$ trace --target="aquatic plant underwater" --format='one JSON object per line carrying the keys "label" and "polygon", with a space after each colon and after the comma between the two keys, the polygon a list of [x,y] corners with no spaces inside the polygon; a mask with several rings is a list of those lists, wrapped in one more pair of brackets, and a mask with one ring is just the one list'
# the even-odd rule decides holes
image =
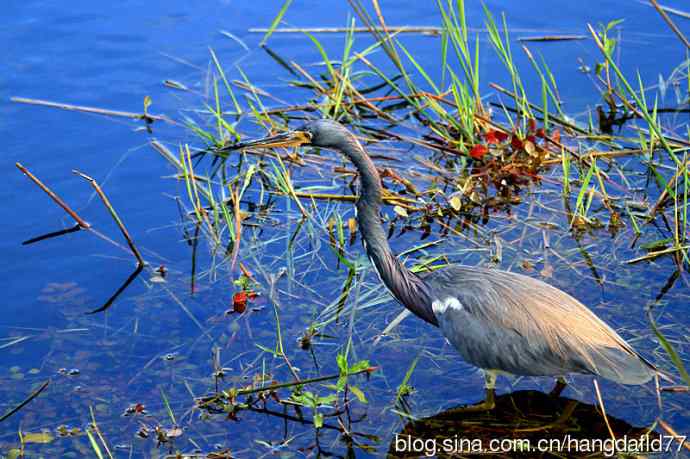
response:
{"label": "aquatic plant underwater", "polygon": [[[16,165],[75,221],[73,226],[26,240],[29,245],[80,231],[134,258],[133,272],[112,289],[114,294],[86,312],[70,286],[51,285],[44,296],[89,314],[72,318],[73,328],[51,336],[54,362],[75,361],[29,388],[6,384],[0,391],[9,402],[0,423],[26,415],[16,434],[0,437],[0,445],[10,458],[43,451],[65,457],[69,451],[100,457],[220,457],[389,455],[416,457],[454,435],[478,439],[484,452],[492,439],[559,439],[566,433],[580,439],[663,435],[674,454],[689,447],[678,438],[690,429],[688,413],[687,324],[689,250],[687,153],[690,139],[683,113],[687,113],[690,61],[684,59],[664,81],[646,84],[617,58],[619,22],[588,27],[589,36],[531,36],[516,43],[504,18],[485,9],[483,29],[477,32],[468,26],[462,1],[439,2],[441,25],[420,30],[389,26],[376,0],[371,9],[351,0],[355,17],[342,30],[342,54],[330,57],[315,31],[297,31],[313,44],[318,63],[296,62],[270,49],[291,2],[287,1],[263,36],[261,48],[280,68],[300,103],[290,104],[255,84],[240,66],[227,66],[212,48],[205,82],[165,81],[189,103],[177,116],[153,114],[154,101],[145,98],[141,114],[24,99],[17,101],[133,119],[149,132],[151,149],[165,160],[179,214],[174,230],[190,248],[190,266],[181,266],[139,247],[125,225],[129,217],[109,200],[107,190],[85,172],[74,173],[93,189],[120,233],[94,227],[41,180],[33,165]],[[629,388],[574,375],[567,393],[548,395],[552,381],[520,378],[500,382],[494,411],[456,414],[451,407],[480,401],[482,378],[475,368],[465,364],[437,332],[404,312],[381,286],[361,246],[353,206],[358,194],[355,169],[332,152],[316,149],[266,148],[231,150],[243,138],[285,131],[317,117],[343,122],[371,152],[384,186],[384,223],[391,246],[413,272],[435,271],[451,263],[495,267],[537,277],[574,295],[622,333],[644,355],[678,382]],[[586,39],[599,54],[596,61],[580,65],[592,82],[591,110],[570,114],[548,63],[531,48],[534,42]],[[439,68],[423,68],[404,35],[423,32],[436,36]],[[93,326],[105,314],[111,331],[88,351],[81,349],[79,331]],[[480,75],[484,52],[497,57],[505,70],[502,75]],[[665,9],[657,7],[679,38],[679,56],[688,43]],[[30,335],[16,334],[0,340],[0,349],[21,345]],[[155,339],[158,352],[145,362],[138,359]],[[128,287],[143,283],[145,292],[128,298]],[[526,57],[529,68],[517,68],[516,52]],[[468,451],[433,450],[440,457]],[[416,446],[412,438],[438,441]],[[513,449],[502,454],[538,454]],[[54,423],[61,415],[74,421]]]}

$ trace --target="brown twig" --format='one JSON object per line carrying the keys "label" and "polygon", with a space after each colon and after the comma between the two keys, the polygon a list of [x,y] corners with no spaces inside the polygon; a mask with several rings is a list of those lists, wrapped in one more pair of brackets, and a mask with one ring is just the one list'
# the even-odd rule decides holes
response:
{"label": "brown twig", "polygon": [[[285,383],[281,383],[265,386],[261,388],[244,389],[237,391],[237,395],[246,395],[258,392],[267,391],[273,391],[281,388],[294,387],[294,386],[319,382],[336,379],[342,376],[341,374],[336,374],[332,375],[329,375]],[[378,367],[370,367],[365,369],[351,373],[348,373],[347,376],[352,376],[364,373],[370,374],[378,369]]]}
{"label": "brown twig", "polygon": [[[587,154],[588,157],[593,158],[611,158],[643,154],[646,152],[641,149],[620,149],[622,150],[602,151],[592,151]],[[563,161],[560,157],[559,158],[553,159],[542,161],[541,165],[548,165],[559,164]]]}
{"label": "brown twig", "polygon": [[681,441],[681,444],[685,449],[690,450],[690,442],[686,441],[687,436],[683,436],[678,434],[670,425],[663,420],[659,419],[658,421],[660,426],[669,434],[674,437],[677,441]]}
{"label": "brown twig", "polygon": [[231,274],[235,271],[235,267],[239,253],[239,251],[242,233],[242,219],[240,205],[240,197],[237,189],[231,187],[230,190],[234,216],[235,230],[235,237],[231,257],[230,270]]}
{"label": "brown twig", "polygon": [[[335,33],[345,33],[349,32],[360,33],[364,33],[371,32],[371,29],[367,27],[310,27],[304,28],[287,27],[273,29],[273,33]],[[440,35],[442,32],[442,28],[430,26],[392,26],[386,28],[387,31],[395,33],[415,33],[433,35]],[[265,33],[270,29],[264,28],[251,28],[247,31],[251,33]],[[384,28],[374,27],[375,31],[384,32]]]}
{"label": "brown twig", "polygon": [[55,108],[72,111],[96,114],[106,116],[122,117],[134,119],[144,120],[148,122],[157,121],[164,121],[168,123],[175,124],[174,120],[162,115],[154,115],[146,113],[138,113],[123,111],[113,110],[55,102],[37,99],[18,97],[11,97],[11,102]]}
{"label": "brown twig", "polygon": [[563,41],[571,41],[584,40],[588,37],[584,35],[569,35],[565,34],[563,35],[549,35],[529,37],[518,37],[517,40],[521,42],[540,42]]}
{"label": "brown twig", "polygon": [[690,387],[686,386],[683,386],[678,385],[674,386],[669,386],[661,387],[660,390],[661,392],[682,393],[690,392]]}
{"label": "brown twig", "polygon": [[602,396],[600,392],[598,383],[596,379],[594,379],[593,382],[597,398],[601,411],[603,417],[608,430],[612,440],[615,441],[616,439],[615,435],[610,425],[606,412]]}
{"label": "brown twig", "polygon": [[666,249],[650,252],[646,255],[625,261],[624,263],[629,264],[634,264],[638,263],[642,261],[651,260],[663,255],[680,251],[690,249],[690,244],[685,246],[671,247]]}
{"label": "brown twig", "polygon": [[84,220],[59,197],[36,177],[21,164],[20,162],[15,163],[16,167],[37,185],[57,204],[76,221],[81,228],[86,229],[90,228],[90,224]]}
{"label": "brown twig", "polygon": [[667,185],[662,192],[654,205],[650,211],[646,221],[650,221],[654,219],[659,208],[661,208],[668,197],[668,190],[672,188],[675,184],[679,177],[684,173],[686,168],[688,164],[688,159],[682,165],[682,167],[679,167],[671,179],[667,183]]}
{"label": "brown twig", "polygon": [[[254,394],[255,393],[269,391],[274,391],[279,389],[292,387],[326,381],[340,378],[343,374],[334,374],[330,375],[317,377],[284,383],[278,383],[256,388],[250,388],[237,390],[234,395],[238,396]],[[224,391],[223,394],[214,395],[210,397],[203,397],[197,398],[197,406],[202,407],[218,401],[228,391]],[[370,374],[378,369],[378,367],[369,367],[362,370],[346,374],[348,376],[352,376],[364,373]]]}
{"label": "brown twig", "polygon": [[[347,202],[355,202],[359,197],[355,195],[344,195],[321,193],[315,193],[295,192],[294,198],[300,198],[314,200],[342,201]],[[421,207],[411,205],[417,201],[407,198],[389,195],[382,197],[384,204],[392,205],[402,207],[411,212],[417,212],[423,210]],[[284,195],[280,192],[270,192],[273,194]]]}
{"label": "brown twig", "polygon": [[[279,34],[297,34],[310,33],[314,34],[329,33],[370,33],[373,31],[378,33],[385,32],[383,27],[371,25],[370,27],[365,26],[351,27],[285,27],[272,29],[272,33]],[[443,31],[443,27],[433,26],[412,26],[386,26],[386,32],[393,34],[406,33],[428,35],[441,35]],[[552,37],[555,39],[584,39],[577,35],[561,34],[554,30],[555,34],[543,37],[534,37],[545,39]],[[511,31],[518,33],[538,33],[543,31],[531,28],[511,28]],[[468,32],[477,33],[487,33],[486,28],[474,27],[468,27]],[[269,31],[269,28],[249,28],[248,33],[265,33]],[[675,14],[682,15],[678,10],[672,10],[667,7],[662,7]]]}
{"label": "brown twig", "polygon": [[682,32],[672,20],[666,12],[658,3],[656,0],[649,0],[654,7],[671,29],[678,37],[685,46],[690,50],[690,43],[687,39]]}
{"label": "brown twig", "polygon": [[110,202],[94,178],[76,170],[72,171],[86,180],[89,181],[97,193],[115,221],[127,242],[130,249],[137,260],[139,266],[144,266],[145,263],[139,251],[136,247],[126,228]]}

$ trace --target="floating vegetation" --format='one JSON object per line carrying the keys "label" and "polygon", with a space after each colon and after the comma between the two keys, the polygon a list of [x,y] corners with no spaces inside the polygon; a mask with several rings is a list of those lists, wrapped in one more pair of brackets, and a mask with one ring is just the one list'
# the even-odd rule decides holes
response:
{"label": "floating vegetation", "polygon": [[[183,267],[138,247],[100,186],[91,177],[78,173],[92,185],[128,245],[122,246],[97,230],[22,165],[16,165],[76,222],[73,227],[26,240],[29,245],[72,232],[88,231],[134,257],[134,271],[106,302],[74,321],[88,330],[105,311],[117,330],[86,351],[71,331],[27,331],[0,339],[0,351],[47,339],[57,351],[46,371],[57,379],[29,393],[8,387],[1,390],[9,409],[0,422],[24,409],[43,426],[58,416],[48,397],[81,397],[50,429],[0,438],[22,455],[27,444],[68,442],[54,449],[106,457],[165,451],[172,457],[228,458],[267,455],[335,455],[353,457],[357,453],[409,457],[394,448],[398,437],[446,438],[449,430],[478,438],[558,438],[579,428],[578,438],[668,433],[687,428],[688,347],[687,320],[690,233],[688,215],[690,130],[677,114],[687,112],[690,66],[684,60],[662,84],[647,85],[616,59],[618,22],[588,27],[589,35],[549,34],[515,40],[504,16],[498,19],[486,8],[482,31],[469,28],[462,1],[439,1],[440,26],[428,28],[389,26],[376,0],[372,13],[358,0],[349,1],[357,18],[338,29],[286,29],[279,26],[291,3],[287,0],[264,35],[261,46],[303,104],[289,105],[270,89],[258,87],[240,67],[225,65],[221,54],[209,49],[208,92],[196,93],[195,82],[168,78],[163,84],[194,99],[178,119],[149,113],[151,98],[145,99],[142,113],[105,110],[26,99],[16,101],[133,119],[155,135],[161,120],[188,137],[186,143],[151,137],[150,146],[169,164],[177,187],[178,231],[189,248],[191,265]],[[383,218],[392,244],[411,270],[436,270],[452,262],[492,265],[537,276],[573,293],[618,327],[646,356],[678,378],[678,384],[649,391],[583,382],[567,397],[522,389],[523,379],[499,388],[496,412],[457,416],[445,408],[468,401],[479,383],[440,338],[422,332],[395,307],[374,277],[360,249],[352,203],[357,199],[356,170],[328,151],[277,148],[231,149],[247,133],[279,133],[316,117],[330,117],[348,125],[371,151],[385,187]],[[597,106],[583,114],[569,114],[551,68],[531,47],[543,41],[582,40],[600,57],[582,65],[594,86],[589,101]],[[306,65],[268,47],[281,33],[303,33],[319,63]],[[427,33],[436,39],[439,68],[424,68],[401,34]],[[316,36],[320,33],[340,33],[344,44],[337,58]],[[504,74],[489,78],[479,72],[485,54],[499,61]],[[46,301],[64,304],[64,288],[50,284],[42,294]],[[103,351],[113,361],[103,366],[92,356]],[[531,69],[518,68],[516,54],[523,53]],[[606,414],[603,401],[627,419]],[[525,83],[536,81],[539,94],[530,94]],[[545,389],[550,382],[529,380],[527,384]],[[146,286],[143,294],[128,291],[136,283]]]}

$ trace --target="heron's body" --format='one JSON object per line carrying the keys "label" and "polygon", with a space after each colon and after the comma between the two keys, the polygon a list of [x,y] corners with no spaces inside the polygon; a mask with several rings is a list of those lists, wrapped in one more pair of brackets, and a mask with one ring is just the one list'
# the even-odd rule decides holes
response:
{"label": "heron's body", "polygon": [[430,274],[422,279],[429,285],[432,297],[432,309],[443,334],[467,361],[483,369],[498,370],[512,374],[536,376],[556,376],[571,373],[593,374],[624,384],[641,384],[650,380],[655,373],[654,368],[638,355],[618,334],[578,301],[564,292],[539,280],[519,274],[498,270],[457,265]]}
{"label": "heron's body", "polygon": [[[444,336],[466,361],[493,374],[497,372],[534,376],[560,376],[570,373],[594,374],[623,384],[641,384],[650,380],[657,372],[655,367],[642,358],[629,344],[585,306],[568,294],[542,281],[523,275],[502,270],[456,265],[427,274],[417,275],[407,270],[391,251],[379,217],[382,189],[379,174],[364,148],[346,128],[334,121],[320,120],[309,123],[297,131],[300,142],[340,151],[354,164],[359,173],[361,192],[357,204],[357,219],[365,249],[381,280],[400,303],[426,322],[439,327]],[[278,139],[289,139],[291,133],[239,146],[274,146],[280,144]]]}

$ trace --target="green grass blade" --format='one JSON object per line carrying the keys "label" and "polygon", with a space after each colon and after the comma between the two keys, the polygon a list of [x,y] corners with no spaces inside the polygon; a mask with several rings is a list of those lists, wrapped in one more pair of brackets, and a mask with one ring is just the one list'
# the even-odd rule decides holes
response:
{"label": "green grass blade", "polygon": [[276,17],[275,17],[268,30],[263,37],[259,45],[261,46],[265,45],[281,21],[287,11],[289,7],[293,0],[286,0],[279,11]]}

